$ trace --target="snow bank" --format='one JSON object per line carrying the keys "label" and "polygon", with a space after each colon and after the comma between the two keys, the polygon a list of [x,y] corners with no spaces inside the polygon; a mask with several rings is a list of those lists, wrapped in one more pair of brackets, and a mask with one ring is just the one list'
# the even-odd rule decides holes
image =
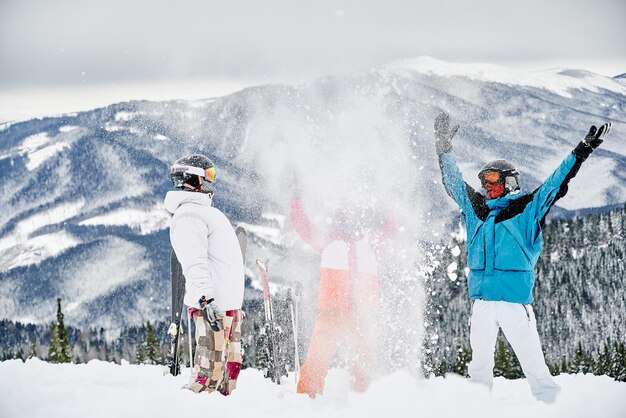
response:
{"label": "snow bank", "polygon": [[589,375],[560,375],[556,379],[564,391],[554,404],[548,405],[533,400],[525,380],[510,381],[497,377],[493,394],[457,376],[419,380],[404,372],[398,372],[375,381],[365,394],[357,394],[349,390],[347,373],[342,370],[332,369],[327,379],[326,395],[314,400],[295,393],[294,379],[290,379],[282,386],[274,385],[270,380],[264,379],[259,371],[248,369],[242,372],[238,388],[230,398],[216,394],[195,394],[179,388],[186,382],[188,371],[175,378],[169,375],[163,376],[163,368],[159,366],[118,365],[97,361],[81,365],[54,365],[34,359],[23,363],[17,359],[0,363],[0,415],[4,418],[20,417],[45,418],[95,417],[138,418],[214,416],[262,417],[414,417],[418,416],[499,418],[558,417],[623,417],[626,412],[626,384],[616,382],[609,378]]}

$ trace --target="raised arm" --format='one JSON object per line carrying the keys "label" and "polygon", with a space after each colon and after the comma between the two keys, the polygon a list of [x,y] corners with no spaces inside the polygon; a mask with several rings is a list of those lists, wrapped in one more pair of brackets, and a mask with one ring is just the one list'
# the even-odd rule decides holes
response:
{"label": "raised arm", "polygon": [[325,247],[327,243],[326,235],[320,232],[310,221],[306,215],[302,202],[299,198],[293,196],[291,203],[290,219],[292,226],[302,239],[310,245],[315,250],[321,253]]}
{"label": "raised arm", "polygon": [[582,164],[589,156],[602,142],[611,129],[611,123],[607,123],[598,129],[594,126],[591,127],[587,135],[544,182],[540,187],[533,192],[534,196],[527,209],[533,211],[535,217],[542,221],[548,213],[557,200],[565,196],[568,190],[569,181],[577,174]]}
{"label": "raised arm", "polygon": [[459,128],[459,124],[450,129],[450,118],[448,114],[444,112],[436,117],[434,128],[435,127],[436,149],[439,159],[439,164],[441,171],[443,184],[447,192],[465,213],[472,213],[480,214],[484,209],[484,197],[465,182],[453,156],[452,151],[452,139]]}

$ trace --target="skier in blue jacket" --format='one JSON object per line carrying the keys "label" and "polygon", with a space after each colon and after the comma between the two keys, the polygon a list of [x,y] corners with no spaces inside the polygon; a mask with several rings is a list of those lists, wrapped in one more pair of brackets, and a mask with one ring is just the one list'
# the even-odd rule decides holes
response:
{"label": "skier in blue jacket", "polygon": [[478,174],[486,195],[480,194],[465,182],[452,154],[452,139],[460,126],[450,127],[449,114],[441,113],[435,120],[436,148],[446,190],[461,208],[467,230],[468,282],[469,294],[472,304],[470,339],[472,359],[468,367],[470,378],[491,388],[493,384],[494,352],[498,332],[500,327],[515,352],[534,396],[544,402],[552,402],[560,390],[546,366],[536,326],[535,316],[531,304],[533,300],[532,291],[535,283],[534,268],[542,248],[542,226],[550,209],[568,191],[568,182],[575,176],[583,162],[603,141],[611,127],[610,122],[598,128],[592,126],[584,140],[570,153],[540,187],[527,195],[520,192],[519,172],[506,160],[496,160],[485,165]]}

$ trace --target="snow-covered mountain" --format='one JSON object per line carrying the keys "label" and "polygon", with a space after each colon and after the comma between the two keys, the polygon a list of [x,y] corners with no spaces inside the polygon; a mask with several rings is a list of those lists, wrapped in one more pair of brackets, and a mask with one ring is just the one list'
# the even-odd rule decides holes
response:
{"label": "snow-covered mountain", "polygon": [[507,157],[520,168],[524,189],[533,190],[584,136],[590,125],[611,121],[614,125],[611,135],[582,168],[555,213],[618,204],[626,201],[626,90],[623,79],[614,79],[583,71],[561,69],[534,73],[520,72],[489,65],[452,64],[425,58],[397,62],[367,71],[323,78],[302,86],[271,85],[249,88],[228,96],[199,101],[137,102],[121,103],[88,112],[0,125],[1,210],[0,215],[0,317],[32,322],[48,321],[55,309],[54,297],[63,297],[67,322],[74,325],[116,327],[169,316],[169,241],[167,233],[168,217],[161,200],[169,187],[168,166],[181,155],[199,152],[211,156],[219,169],[215,202],[235,223],[244,222],[252,234],[248,274],[253,277],[253,258],[272,259],[273,272],[283,280],[314,281],[316,258],[293,234],[287,222],[292,187],[301,186],[309,214],[322,226],[331,222],[333,212],[347,205],[372,209],[376,216],[393,215],[402,221],[398,241],[410,268],[419,257],[413,243],[440,239],[455,210],[442,187],[433,145],[432,122],[441,109],[448,111],[461,128],[455,139],[455,154],[468,182],[478,188],[477,171],[485,161]]}

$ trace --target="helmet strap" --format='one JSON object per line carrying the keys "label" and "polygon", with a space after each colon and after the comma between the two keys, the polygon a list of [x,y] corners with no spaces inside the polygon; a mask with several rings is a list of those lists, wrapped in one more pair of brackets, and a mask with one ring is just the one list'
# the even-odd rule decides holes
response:
{"label": "helmet strap", "polygon": [[185,190],[195,192],[202,192],[202,185],[203,181],[201,176],[197,176],[197,177],[199,180],[199,187],[196,187],[191,184],[187,183],[184,183],[182,188]]}

